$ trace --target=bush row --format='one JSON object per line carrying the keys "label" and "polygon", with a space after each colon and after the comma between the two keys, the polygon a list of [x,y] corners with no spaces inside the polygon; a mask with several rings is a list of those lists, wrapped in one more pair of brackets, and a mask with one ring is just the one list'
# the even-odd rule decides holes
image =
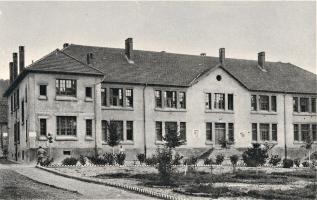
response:
{"label": "bush row", "polygon": [[79,158],[73,157],[69,157],[65,158],[62,162],[63,165],[76,165],[78,161],[83,165],[84,165],[87,163],[88,159],[92,164],[97,165],[113,165],[115,164],[124,165],[126,154],[124,153],[119,153],[115,154],[111,153],[107,153],[96,157],[94,156],[86,157],[81,155]]}

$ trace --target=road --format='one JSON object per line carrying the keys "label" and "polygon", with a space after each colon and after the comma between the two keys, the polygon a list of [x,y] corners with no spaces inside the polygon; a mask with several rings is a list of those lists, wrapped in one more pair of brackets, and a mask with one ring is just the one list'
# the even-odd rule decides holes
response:
{"label": "road", "polygon": [[52,174],[36,168],[33,166],[26,166],[14,164],[0,159],[0,199],[153,199],[153,198],[141,195],[131,192],[112,187],[92,183],[88,183]]}

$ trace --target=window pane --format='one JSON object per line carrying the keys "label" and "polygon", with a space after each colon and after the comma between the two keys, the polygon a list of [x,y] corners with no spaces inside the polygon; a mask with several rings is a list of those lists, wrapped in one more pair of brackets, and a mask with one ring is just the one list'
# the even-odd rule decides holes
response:
{"label": "window pane", "polygon": [[92,136],[92,120],[91,119],[87,119],[86,122],[86,135],[88,136]]}
{"label": "window pane", "polygon": [[70,135],[75,136],[77,131],[77,126],[76,117],[74,116],[57,116],[57,135]]}
{"label": "window pane", "polygon": [[46,90],[47,86],[45,85],[40,85],[40,95],[43,96],[47,96],[47,91]]}
{"label": "window pane", "polygon": [[127,135],[126,136],[127,140],[133,141],[133,121],[127,121],[126,123]]}
{"label": "window pane", "polygon": [[123,102],[122,89],[120,88],[110,88],[110,104],[113,106],[123,106]]}
{"label": "window pane", "polygon": [[156,127],[156,140],[158,141],[162,141],[163,137],[162,136],[162,122],[158,122],[158,121],[155,123],[156,125],[155,129]]}
{"label": "window pane", "polygon": [[212,107],[211,102],[211,93],[206,93],[205,96],[205,108],[207,109],[211,109],[211,105]]}
{"label": "window pane", "polygon": [[233,110],[234,108],[234,99],[233,94],[228,94],[228,110]]}
{"label": "window pane", "polygon": [[208,141],[212,141],[212,123],[206,123],[206,140]]}
{"label": "window pane", "polygon": [[180,103],[180,108],[181,108],[185,109],[186,107],[186,96],[185,92],[179,92],[179,96],[180,100],[179,99]]}
{"label": "window pane", "polygon": [[177,108],[177,100],[176,91],[166,91],[164,92],[165,100],[165,106],[168,108]]}
{"label": "window pane", "polygon": [[294,141],[299,141],[299,125],[298,124],[294,124]]}
{"label": "window pane", "polygon": [[251,109],[252,111],[256,111],[257,110],[257,106],[256,95],[251,95]]}
{"label": "window pane", "polygon": [[234,142],[234,124],[233,123],[229,123],[228,126],[228,139],[230,142]]}
{"label": "window pane", "polygon": [[168,134],[177,134],[177,122],[165,122],[165,133]]}
{"label": "window pane", "polygon": [[293,97],[293,110],[294,112],[298,112],[298,97]]}
{"label": "window pane", "polygon": [[260,137],[261,141],[269,141],[269,124],[260,124]]}
{"label": "window pane", "polygon": [[300,98],[300,111],[303,112],[308,112],[309,99],[307,98]]}
{"label": "window pane", "polygon": [[219,93],[215,93],[214,96],[214,108],[216,109],[220,109],[224,110],[225,108],[225,94]]}
{"label": "window pane", "polygon": [[40,119],[40,135],[42,136],[46,136],[47,129],[46,124],[46,119]]}
{"label": "window pane", "polygon": [[127,89],[126,92],[126,106],[129,107],[133,107],[133,90],[131,89]]}
{"label": "window pane", "polygon": [[276,111],[276,96],[271,96],[271,109],[272,111]]}
{"label": "window pane", "polygon": [[272,141],[277,141],[277,124],[272,124]]}
{"label": "window pane", "polygon": [[56,94],[58,95],[75,96],[76,96],[76,80],[57,79],[56,82]]}
{"label": "window pane", "polygon": [[215,140],[216,144],[221,144],[221,141],[224,141],[226,139],[225,134],[226,132],[225,127],[225,123],[215,123]]}
{"label": "window pane", "polygon": [[252,123],[252,141],[257,141],[258,140],[257,135],[257,124],[256,123]]}
{"label": "window pane", "polygon": [[260,109],[261,110],[269,111],[269,96],[264,95],[260,95],[259,99]]}
{"label": "window pane", "polygon": [[107,97],[106,92],[106,88],[102,88],[101,91],[101,102],[102,106],[107,106],[107,98],[106,100]]}
{"label": "window pane", "polygon": [[186,122],[180,122],[180,136],[181,140],[182,140],[186,141]]}
{"label": "window pane", "polygon": [[86,87],[86,91],[85,94],[86,92],[86,97],[91,98],[92,98],[92,88],[90,87]]}
{"label": "window pane", "polygon": [[105,142],[108,140],[107,129],[107,121],[106,120],[102,120],[102,141],[106,141]]}
{"label": "window pane", "polygon": [[317,129],[316,131],[317,125],[316,124],[312,124],[312,135],[313,141],[317,141]]}
{"label": "window pane", "polygon": [[301,141],[307,141],[308,137],[309,137],[309,124],[301,124]]}
{"label": "window pane", "polygon": [[157,108],[161,108],[162,106],[162,94],[160,90],[156,90],[155,93],[155,100],[156,106]]}
{"label": "window pane", "polygon": [[312,98],[311,101],[311,112],[316,113],[316,98]]}

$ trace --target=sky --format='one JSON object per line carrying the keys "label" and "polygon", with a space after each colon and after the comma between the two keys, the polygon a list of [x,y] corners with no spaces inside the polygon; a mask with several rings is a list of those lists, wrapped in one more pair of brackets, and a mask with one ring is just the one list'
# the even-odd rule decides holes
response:
{"label": "sky", "polygon": [[273,61],[289,62],[316,74],[316,2],[269,2],[264,2],[0,2],[0,80],[9,78],[9,63],[12,59],[12,52],[18,52],[18,45],[24,45],[27,65],[58,48],[62,48],[63,43],[70,43],[97,46],[124,48],[124,40],[129,37],[133,37],[135,49],[169,52],[198,55],[203,52],[210,56],[218,56],[218,49],[222,47],[226,48],[226,57],[256,60],[258,51],[266,51],[266,60]]}

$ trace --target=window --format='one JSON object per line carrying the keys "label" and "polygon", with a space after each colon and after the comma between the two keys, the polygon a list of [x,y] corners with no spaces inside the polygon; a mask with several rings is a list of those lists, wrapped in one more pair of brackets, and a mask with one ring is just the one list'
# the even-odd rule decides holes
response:
{"label": "window", "polygon": [[127,121],[126,124],[126,135],[127,133],[126,138],[126,139],[130,141],[133,141],[133,121]]}
{"label": "window", "polygon": [[180,108],[181,108],[185,109],[186,107],[186,96],[185,92],[179,92],[179,96]]}
{"label": "window", "polygon": [[300,111],[303,112],[309,112],[308,108],[309,106],[309,99],[307,98],[300,98]]}
{"label": "window", "polygon": [[258,140],[257,135],[257,123],[252,123],[252,141],[257,141]]}
{"label": "window", "polygon": [[316,128],[317,130],[317,125],[316,124],[312,124],[312,137],[313,141],[317,141],[317,131]]}
{"label": "window", "polygon": [[270,111],[269,110],[269,96],[264,95],[260,95],[259,98],[259,106],[260,110]]}
{"label": "window", "polygon": [[92,98],[92,87],[86,87],[85,90],[85,94],[86,98]]}
{"label": "window", "polygon": [[166,91],[164,92],[165,102],[165,106],[168,108],[177,108],[177,102],[176,91]]}
{"label": "window", "polygon": [[294,112],[298,112],[299,111],[298,108],[298,97],[293,97],[293,110]]}
{"label": "window", "polygon": [[276,96],[271,96],[271,110],[276,112]]}
{"label": "window", "polygon": [[17,89],[16,94],[17,98],[16,96],[16,108],[19,109],[19,89]]}
{"label": "window", "polygon": [[221,93],[215,93],[214,96],[214,107],[215,109],[219,109],[224,110],[225,108],[225,94]]}
{"label": "window", "polygon": [[19,144],[20,142],[20,123],[18,122],[14,124],[14,140],[15,144]]}
{"label": "window", "polygon": [[308,124],[301,124],[301,141],[305,141],[303,142],[307,141],[307,140],[309,136],[309,129],[310,125]]}
{"label": "window", "polygon": [[120,88],[110,88],[110,102],[111,106],[123,106],[123,96],[122,89]]}
{"label": "window", "polygon": [[133,107],[133,90],[131,89],[126,89],[126,106],[129,107]]}
{"label": "window", "polygon": [[71,155],[71,151],[65,150],[64,152],[63,150],[63,155]]}
{"label": "window", "polygon": [[177,122],[165,122],[165,134],[177,134]]}
{"label": "window", "polygon": [[47,134],[47,124],[46,121],[47,123],[46,119],[40,119],[40,136],[46,136]]}
{"label": "window", "polygon": [[123,133],[123,121],[113,121],[109,122],[114,124],[114,127],[116,127],[116,131],[119,136],[120,140],[122,141],[124,140]]}
{"label": "window", "polygon": [[271,140],[269,138],[269,130],[270,132],[269,128],[269,124],[260,124],[260,140],[263,141],[267,141]]}
{"label": "window", "polygon": [[215,140],[216,144],[222,144],[220,143],[226,139],[225,136],[226,132],[225,127],[225,123],[215,123]]}
{"label": "window", "polygon": [[186,141],[186,122],[180,122],[180,139],[184,141]]}
{"label": "window", "polygon": [[101,105],[103,106],[107,106],[107,92],[106,88],[102,88],[101,91]]}
{"label": "window", "polygon": [[311,98],[311,112],[316,113],[316,98]]}
{"label": "window", "polygon": [[208,141],[212,141],[212,123],[206,123],[206,140]]}
{"label": "window", "polygon": [[298,124],[294,124],[294,141],[299,141],[299,125]]}
{"label": "window", "polygon": [[211,93],[206,93],[205,96],[205,108],[207,109],[211,109],[212,105],[211,98]]}
{"label": "window", "polygon": [[15,95],[11,95],[10,100],[11,98],[11,103],[10,108],[11,106],[11,112],[13,112],[13,103],[14,105],[13,96]]}
{"label": "window", "polygon": [[163,140],[162,129],[162,122],[158,121],[156,121],[155,124],[156,138],[157,141],[162,141]]}
{"label": "window", "polygon": [[40,92],[40,96],[47,96],[47,85],[41,85],[39,86]]}
{"label": "window", "polygon": [[228,139],[230,142],[234,142],[234,124],[233,123],[229,123],[228,126]]}
{"label": "window", "polygon": [[272,129],[271,131],[272,135],[272,141],[277,141],[277,124],[272,124],[271,130]]}
{"label": "window", "polygon": [[160,90],[156,90],[155,93],[155,104],[157,108],[162,108],[162,94]]}
{"label": "window", "polygon": [[92,119],[86,119],[86,136],[92,136]]}
{"label": "window", "polygon": [[107,129],[107,121],[106,120],[102,120],[102,141],[106,142],[108,140]]}
{"label": "window", "polygon": [[56,80],[56,95],[74,96],[76,96],[76,80],[57,79]]}
{"label": "window", "polygon": [[77,125],[76,121],[76,117],[74,116],[57,116],[57,135],[72,136],[76,136]]}
{"label": "window", "polygon": [[22,100],[21,105],[21,119],[23,125],[24,123],[24,100]]}
{"label": "window", "polygon": [[27,86],[26,84],[25,91],[25,102],[27,102],[28,96],[27,90]]}
{"label": "window", "polygon": [[257,109],[257,102],[256,95],[251,95],[251,109],[252,111],[256,111]]}
{"label": "window", "polygon": [[234,98],[233,94],[228,94],[228,110],[233,110],[234,108]]}

